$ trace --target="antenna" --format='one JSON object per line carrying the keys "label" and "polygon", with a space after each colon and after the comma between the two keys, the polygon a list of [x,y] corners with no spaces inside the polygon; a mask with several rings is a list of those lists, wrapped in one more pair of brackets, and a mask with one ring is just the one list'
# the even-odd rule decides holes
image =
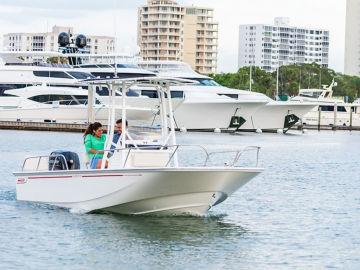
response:
{"label": "antenna", "polygon": [[117,59],[116,55],[117,49],[117,30],[116,15],[117,5],[116,7],[117,1],[115,0],[113,2],[113,14],[114,32],[114,65],[114,77],[117,77]]}

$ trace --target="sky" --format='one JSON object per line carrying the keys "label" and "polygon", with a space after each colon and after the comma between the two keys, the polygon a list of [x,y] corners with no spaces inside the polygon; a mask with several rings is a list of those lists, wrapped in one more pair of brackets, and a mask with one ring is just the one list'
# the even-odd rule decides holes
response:
{"label": "sky", "polygon": [[[330,46],[329,67],[343,73],[344,65],[345,27],[346,0],[178,0],[178,4],[209,7],[214,8],[214,16],[219,25],[218,72],[233,72],[237,71],[238,47],[238,29],[240,24],[272,24],[275,17],[290,17],[291,25],[305,27],[315,27],[330,30]],[[117,36],[117,53],[134,53],[139,49],[136,43],[137,29],[137,7],[146,3],[146,0],[61,0],[0,0],[0,38],[5,34],[11,32],[40,32],[51,31],[52,25],[67,26],[73,26],[76,33]]]}

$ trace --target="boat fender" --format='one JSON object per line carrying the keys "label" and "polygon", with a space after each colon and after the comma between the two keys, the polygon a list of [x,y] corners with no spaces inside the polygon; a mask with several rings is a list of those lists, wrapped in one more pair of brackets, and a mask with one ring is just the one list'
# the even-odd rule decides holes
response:
{"label": "boat fender", "polygon": [[256,133],[261,134],[262,132],[262,130],[260,129],[256,129]]}
{"label": "boat fender", "polygon": [[221,133],[221,129],[219,128],[215,128],[214,131],[214,133]]}

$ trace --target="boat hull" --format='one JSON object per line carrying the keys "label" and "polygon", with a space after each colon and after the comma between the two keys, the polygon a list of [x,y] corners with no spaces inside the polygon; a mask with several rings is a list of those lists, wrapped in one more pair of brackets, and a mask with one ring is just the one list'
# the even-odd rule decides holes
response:
{"label": "boat hull", "polygon": [[258,109],[246,123],[241,127],[241,130],[255,130],[260,129],[264,131],[274,131],[285,128],[285,117],[289,115],[294,115],[301,119],[302,117],[316,106],[316,104],[306,104],[298,102],[289,102],[273,101]]}
{"label": "boat hull", "polygon": [[[77,124],[81,124],[88,123],[88,110],[86,106],[61,106],[57,107],[47,106],[37,106],[28,108],[26,107],[22,108],[0,109],[0,121],[12,121],[35,122],[53,122],[60,123]],[[129,120],[136,119],[147,120],[152,119],[154,113],[147,111],[128,111],[127,114]],[[95,120],[106,124],[108,120],[108,108],[95,108]],[[121,112],[118,112],[116,116],[117,118],[121,118]]]}
{"label": "boat hull", "polygon": [[139,215],[139,214],[176,215],[182,214],[199,215],[205,214],[211,207],[223,201],[263,170],[256,168],[243,169],[225,168],[195,168],[191,169],[187,168],[167,169],[103,170],[91,170],[71,172],[47,172],[34,174],[30,173],[14,173],[17,177],[17,200],[43,203],[86,212],[101,210],[122,214]]}
{"label": "boat hull", "polygon": [[202,101],[190,102],[184,101],[174,112],[174,117],[177,128],[185,128],[188,130],[205,130],[224,129],[228,129],[231,123],[232,116],[236,116],[242,117],[245,119],[249,119],[254,112],[264,105],[264,102],[244,102],[238,101],[210,102]]}

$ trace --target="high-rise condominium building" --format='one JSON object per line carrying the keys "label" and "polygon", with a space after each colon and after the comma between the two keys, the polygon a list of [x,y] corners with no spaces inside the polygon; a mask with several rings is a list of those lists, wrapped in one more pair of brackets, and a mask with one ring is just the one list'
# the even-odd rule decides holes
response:
{"label": "high-rise condominium building", "polygon": [[250,66],[257,66],[268,72],[274,71],[280,66],[285,65],[311,63],[316,63],[324,67],[328,67],[329,59],[329,30],[291,26],[289,18],[275,18],[275,25],[260,24],[240,25],[239,34],[239,54],[238,63],[239,67]]}
{"label": "high-rise condominium building", "polygon": [[[71,34],[74,39],[76,38],[77,34],[74,34],[73,27],[68,27],[54,26],[51,32],[39,33],[8,33],[3,36],[3,45],[5,50],[14,51],[58,51],[58,37],[59,33],[64,32]],[[86,35],[87,39],[87,48],[90,52],[94,54],[101,54],[114,53],[114,37]]]}
{"label": "high-rise condominium building", "polygon": [[347,0],[346,15],[346,27],[345,50],[345,57],[344,70],[345,74],[350,75],[355,75],[360,76],[360,0]]}
{"label": "high-rise condominium building", "polygon": [[217,64],[218,36],[218,23],[213,21],[213,9],[202,7],[187,7],[179,5],[176,1],[170,0],[148,0],[147,5],[141,6],[138,11],[138,44],[140,47],[140,54],[144,60],[170,60],[183,61],[191,65],[193,69],[201,73],[207,74],[216,72]]}

